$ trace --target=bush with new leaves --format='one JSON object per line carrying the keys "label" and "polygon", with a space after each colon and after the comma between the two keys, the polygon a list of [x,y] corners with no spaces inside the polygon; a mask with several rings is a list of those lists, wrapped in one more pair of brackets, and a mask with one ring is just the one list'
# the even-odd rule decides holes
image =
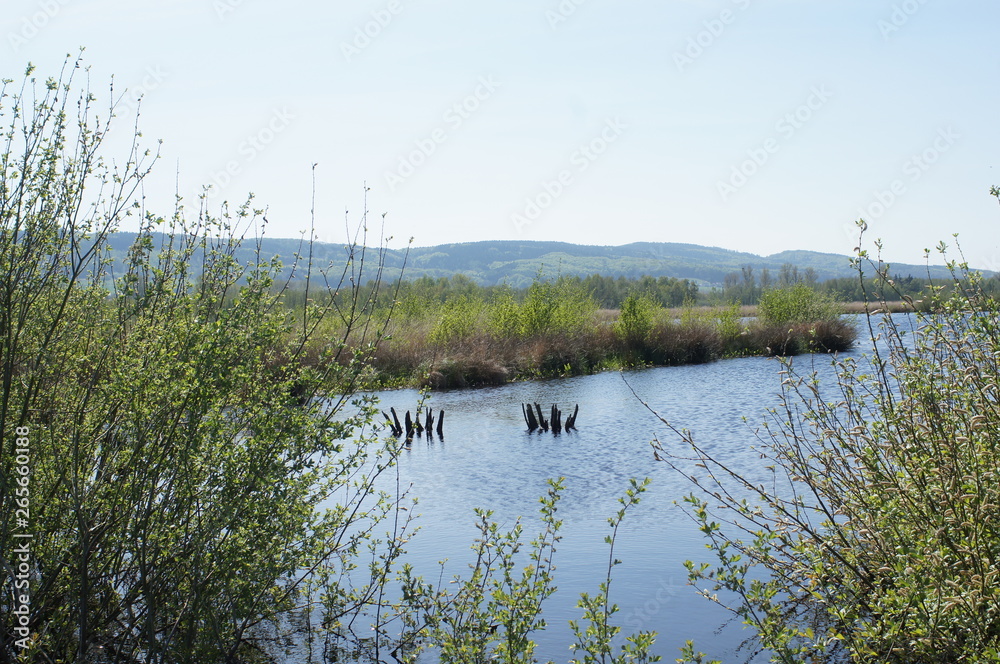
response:
{"label": "bush with new leaves", "polygon": [[[882,662],[894,664],[934,664],[1000,661],[1000,368],[1000,305],[980,289],[981,279],[966,264],[952,261],[954,288],[933,297],[934,313],[899,318],[872,314],[868,321],[881,338],[867,357],[839,359],[837,382],[828,384],[788,368],[781,405],[760,435],[760,452],[772,477],[766,481],[731,467],[679,430],[709,475],[695,478],[700,488],[686,499],[717,558],[715,563],[688,563],[691,580],[720,602],[732,597],[731,609],[756,631],[755,639],[778,662]],[[680,468],[683,462],[658,445],[658,454]],[[892,288],[883,268],[882,287]]]}

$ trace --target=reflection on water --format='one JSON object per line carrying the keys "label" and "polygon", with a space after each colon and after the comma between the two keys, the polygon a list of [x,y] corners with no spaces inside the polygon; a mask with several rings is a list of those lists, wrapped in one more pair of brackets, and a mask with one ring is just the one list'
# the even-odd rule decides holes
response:
{"label": "reflection on water", "polygon": [[[624,563],[615,569],[611,599],[622,609],[616,618],[626,634],[640,629],[659,631],[656,652],[671,662],[687,638],[711,656],[731,662],[746,658],[747,652],[733,653],[749,634],[737,622],[720,629],[732,616],[687,587],[683,560],[713,561],[694,524],[676,504],[692,487],[665,464],[654,461],[649,443],[655,435],[668,447],[680,443],[633,395],[626,380],[640,397],[678,428],[690,429],[703,447],[724,463],[751,472],[759,462],[753,429],[764,420],[767,409],[778,405],[781,365],[775,359],[745,358],[692,366],[662,368],[515,384],[478,390],[434,393],[427,404],[446,411],[444,440],[419,438],[400,456],[399,475],[419,500],[421,532],[409,542],[407,559],[421,575],[438,578],[437,560],[449,559],[446,575],[466,573],[476,529],[473,506],[495,510],[495,520],[510,524],[523,515],[529,536],[539,528],[534,520],[548,478],[566,477],[559,515],[564,521],[563,539],[555,554],[557,592],[544,607],[548,630],[535,635],[540,660],[568,661],[572,637],[566,621],[580,616],[575,604],[581,592],[595,593],[608,565],[607,523],[631,477],[654,479],[650,489],[621,527],[615,553]],[[554,402],[566,413],[580,405],[576,431],[527,433],[520,404],[536,402],[546,410]],[[420,395],[413,390],[381,393],[382,407],[394,406],[399,413],[414,408]],[[829,355],[796,357],[795,365],[802,374],[814,370],[830,379],[834,376]],[[868,346],[862,340],[852,355],[860,355]]]}

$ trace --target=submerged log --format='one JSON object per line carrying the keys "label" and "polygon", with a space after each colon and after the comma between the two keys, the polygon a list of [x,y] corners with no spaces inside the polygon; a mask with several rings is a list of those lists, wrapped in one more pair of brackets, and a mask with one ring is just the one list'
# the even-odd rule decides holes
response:
{"label": "submerged log", "polygon": [[436,430],[439,437],[443,440],[443,429],[444,411],[445,410],[441,409],[437,421],[437,426]]}
{"label": "submerged log", "polygon": [[433,432],[433,426],[434,420],[433,413],[432,409],[428,408],[425,421],[425,428],[427,431],[429,437]]}
{"label": "submerged log", "polygon": [[551,421],[551,428],[554,433],[560,433],[562,429],[561,418],[561,412],[555,403],[551,407],[550,419]]}
{"label": "submerged log", "polygon": [[414,431],[413,424],[409,410],[407,410],[405,414],[405,432],[407,442],[412,440]]}

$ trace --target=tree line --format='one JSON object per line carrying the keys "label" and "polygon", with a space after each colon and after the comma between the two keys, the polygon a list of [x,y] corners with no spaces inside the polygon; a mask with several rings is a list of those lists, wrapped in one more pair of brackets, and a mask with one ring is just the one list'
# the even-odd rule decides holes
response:
{"label": "tree line", "polygon": [[[810,267],[802,269],[793,264],[785,264],[775,274],[767,268],[758,269],[749,265],[743,266],[740,271],[727,274],[722,288],[714,293],[702,293],[701,301],[735,302],[745,305],[757,305],[762,295],[772,289],[803,285],[840,302],[861,302],[873,300],[883,300],[890,303],[909,299],[914,302],[923,301],[923,306],[930,306],[932,292],[949,292],[955,287],[967,282],[967,278],[957,281],[953,279],[944,279],[876,272],[872,270],[850,277],[838,277],[820,281],[814,269]],[[980,280],[978,287],[985,296],[995,296],[1000,293],[1000,274]]]}
{"label": "tree line", "polygon": [[[702,287],[694,280],[671,277],[632,277],[600,275],[547,277],[540,273],[535,281],[550,281],[559,288],[587,294],[600,309],[619,309],[629,297],[645,297],[660,306],[669,308],[693,305],[722,306],[732,304],[757,305],[764,294],[773,290],[802,285],[837,302],[860,302],[873,299],[899,302],[905,299],[921,300],[934,290],[950,290],[955,284],[950,280],[898,274],[883,279],[873,274],[820,280],[815,268],[786,263],[778,271],[748,265],[726,275],[721,286]],[[381,305],[387,307],[394,302],[386,294],[395,293],[397,304],[407,311],[436,307],[457,299],[488,301],[502,293],[521,303],[529,296],[532,286],[517,288],[505,285],[482,286],[463,273],[446,277],[425,276],[392,284],[368,283],[367,290],[382,292]],[[299,282],[284,287],[284,300],[290,308],[300,307],[305,300],[304,284]],[[980,286],[985,295],[1000,294],[1000,275],[982,279]]]}

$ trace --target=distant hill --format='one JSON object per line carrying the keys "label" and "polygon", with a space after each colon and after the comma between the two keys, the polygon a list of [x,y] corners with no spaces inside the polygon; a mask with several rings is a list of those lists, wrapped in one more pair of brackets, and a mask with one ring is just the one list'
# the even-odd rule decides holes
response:
{"label": "distant hill", "polygon": [[[525,287],[541,272],[544,276],[600,274],[606,276],[637,278],[645,275],[691,279],[704,286],[721,285],[727,275],[749,265],[757,271],[767,267],[775,278],[782,265],[793,264],[801,271],[812,267],[820,281],[838,277],[855,276],[849,256],[809,251],[786,251],[766,256],[692,244],[640,242],[618,246],[595,246],[556,242],[502,240],[451,244],[411,248],[408,253],[404,250],[387,250],[385,265],[386,278],[395,279],[402,272],[408,280],[426,275],[434,278],[447,277],[461,273],[481,285],[509,284],[514,287]],[[293,263],[296,252],[303,252],[299,240],[274,238],[261,240],[263,258],[279,256],[287,268]],[[346,258],[345,245],[332,243],[316,243],[313,248],[314,266],[343,265]],[[114,257],[119,264],[135,237],[132,233],[116,233],[112,239]],[[925,265],[893,264],[890,271],[894,274],[926,278],[929,269]],[[930,266],[930,277],[945,278],[949,275],[944,266]],[[254,258],[250,242],[239,257],[242,262]]]}

